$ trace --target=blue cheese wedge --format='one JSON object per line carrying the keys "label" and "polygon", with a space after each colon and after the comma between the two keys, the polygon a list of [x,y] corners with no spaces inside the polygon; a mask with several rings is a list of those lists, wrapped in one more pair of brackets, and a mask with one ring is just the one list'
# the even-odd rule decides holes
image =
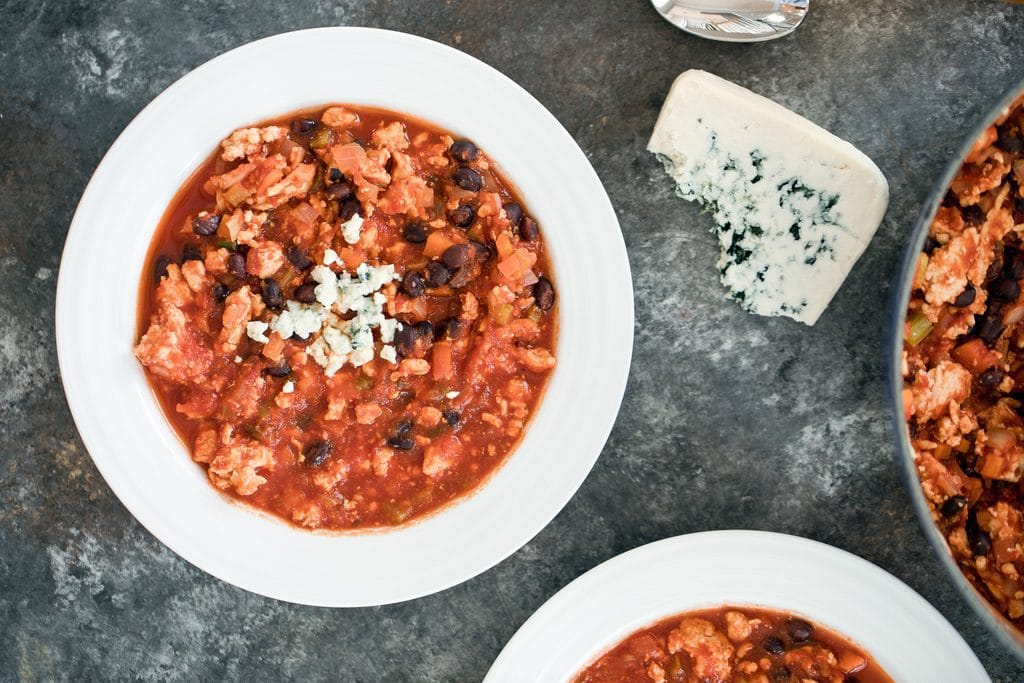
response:
{"label": "blue cheese wedge", "polygon": [[774,102],[709,73],[693,69],[680,75],[672,86],[647,148],[662,160],[682,199],[699,202],[713,216],[722,252],[718,264],[722,282],[730,291],[730,297],[752,313],[768,316],[787,316],[811,326],[817,321],[876,232],[888,205],[888,184],[877,166],[854,146]]}

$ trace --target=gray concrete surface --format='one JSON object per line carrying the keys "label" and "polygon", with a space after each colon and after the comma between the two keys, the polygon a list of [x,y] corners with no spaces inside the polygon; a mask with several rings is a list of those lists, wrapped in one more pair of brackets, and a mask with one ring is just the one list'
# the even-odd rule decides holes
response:
{"label": "gray concrete surface", "polygon": [[[997,681],[1024,680],[1024,672],[961,602],[927,546],[896,475],[881,396],[883,310],[896,260],[928,188],[973,121],[1024,74],[1024,8],[989,0],[814,0],[810,17],[798,32],[782,41],[752,46],[717,45],[686,36],[662,21],[645,0],[484,0],[289,2],[56,2],[0,1],[0,456],[0,679],[210,679],[479,680],[516,628],[558,588],[605,559],[649,541],[697,530],[744,527],[805,535],[853,551],[891,571],[929,599],[961,632]],[[596,469],[562,513],[527,546],[491,571],[439,595],[386,608],[336,611],[280,603],[241,591],[194,569],[141,529],[106,487],[76,434],[62,394],[53,341],[54,289],[65,232],[84,185],[115,136],[148,101],[178,77],[224,50],[276,32],[321,25],[369,25],[409,31],[458,47],[505,72],[540,99],[574,136],[601,175],[620,218],[633,266],[637,311],[633,368],[621,414]],[[812,330],[787,320],[754,318],[725,301],[713,267],[718,248],[697,209],[674,198],[668,181],[644,146],[665,92],[676,73],[693,66],[713,71],[781,102],[853,142],[875,159],[890,180],[893,202],[880,232],[821,322]]]}

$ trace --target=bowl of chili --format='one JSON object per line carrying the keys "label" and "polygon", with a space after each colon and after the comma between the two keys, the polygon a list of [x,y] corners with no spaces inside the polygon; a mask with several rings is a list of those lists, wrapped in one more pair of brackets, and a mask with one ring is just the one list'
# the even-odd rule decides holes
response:
{"label": "bowl of chili", "polygon": [[1019,302],[1019,279],[1024,270],[1017,230],[1024,219],[1024,205],[1019,196],[1019,174],[1024,173],[1022,133],[1024,87],[1024,83],[1012,89],[974,126],[933,187],[908,240],[891,300],[887,344],[887,393],[898,466],[921,526],[956,588],[987,628],[1024,661],[1024,594],[1014,575],[1024,567],[1019,551],[1021,503],[1014,489],[1019,477],[1018,436],[1023,434],[1016,410],[1019,405],[1016,334],[1023,309]]}
{"label": "bowl of chili", "polygon": [[540,607],[518,630],[492,665],[484,683],[530,680],[593,681],[650,681],[849,680],[878,681],[987,681],[983,667],[957,632],[927,601],[891,575],[863,559],[839,549],[807,539],[768,532],[737,530],[695,533],[657,541],[613,557],[567,585]]}
{"label": "bowl of chili", "polygon": [[[423,596],[473,577],[516,551],[554,517],[583,481],[602,449],[621,403],[631,355],[633,324],[632,288],[624,242],[608,197],[582,151],[545,107],[507,77],[462,52],[415,36],[364,28],[326,28],[272,36],[225,53],[184,76],[150,103],[114,142],[85,189],[65,245],[57,291],[57,347],[66,395],[83,441],[111,489],[146,528],[183,558],[231,584],[278,599],[321,606],[376,606]],[[348,68],[310,69],[310,64],[348,64]]]}

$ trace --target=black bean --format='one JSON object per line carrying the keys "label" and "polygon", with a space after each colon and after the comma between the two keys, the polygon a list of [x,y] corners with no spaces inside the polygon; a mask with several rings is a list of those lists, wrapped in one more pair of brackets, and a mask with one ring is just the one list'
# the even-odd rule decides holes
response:
{"label": "black bean", "polygon": [[969,205],[971,206],[962,207],[961,212],[963,219],[968,226],[977,226],[982,224],[985,222],[986,218],[985,212],[977,205]]}
{"label": "black bean", "polygon": [[763,646],[768,653],[775,655],[779,655],[785,653],[785,646],[783,640],[775,636],[771,635],[765,639]]}
{"label": "black bean", "polygon": [[201,236],[210,236],[215,234],[218,230],[221,219],[219,215],[210,215],[203,217],[197,217],[192,220],[192,229],[195,234]]}
{"label": "black bean", "polygon": [[1010,278],[999,279],[989,287],[989,293],[993,298],[1005,301],[1013,301],[1017,299],[1020,293],[1020,286],[1017,280]]}
{"label": "black bean", "polygon": [[465,244],[457,244],[447,248],[443,255],[442,259],[446,265],[452,268],[457,268],[467,264],[472,260],[472,252],[470,247]]}
{"label": "black bean", "polygon": [[1018,252],[1017,248],[1012,245],[1005,245],[1002,251],[1002,262],[1003,272],[1005,273],[1009,267],[1010,267]]}
{"label": "black bean", "polygon": [[200,250],[195,245],[184,245],[182,253],[182,261],[196,260],[201,261],[203,260],[203,256]]}
{"label": "black bean", "polygon": [[432,261],[427,263],[424,273],[427,285],[431,287],[438,287],[444,285],[451,279],[452,271],[443,264],[437,261]]}
{"label": "black bean", "polygon": [[240,254],[244,257],[246,257],[251,247],[247,244],[236,244],[235,251]]}
{"label": "black bean", "polygon": [[425,295],[425,285],[424,280],[421,274],[415,271],[409,271],[404,276],[402,282],[402,290],[409,296],[415,298]]}
{"label": "black bean", "polygon": [[984,387],[991,388],[999,385],[1003,380],[1005,376],[1005,372],[999,369],[991,369],[979,375],[978,382]]}
{"label": "black bean", "polygon": [[296,245],[289,245],[287,252],[287,259],[294,267],[300,270],[305,270],[312,267],[314,263],[308,256],[306,251]]}
{"label": "black bean", "polygon": [[337,183],[343,179],[342,172],[337,168],[331,167],[328,172],[328,179],[333,183]]}
{"label": "black bean", "polygon": [[1013,247],[1007,247],[1003,253],[1003,273],[1008,277],[1019,279],[1024,277],[1024,255],[1017,249]]}
{"label": "black bean", "polygon": [[316,125],[316,120],[311,118],[299,118],[293,120],[291,123],[291,129],[294,133],[301,134],[310,132]]}
{"label": "black bean", "polygon": [[223,302],[226,298],[230,291],[230,289],[225,285],[221,283],[216,283],[213,288],[212,292],[215,300],[218,302]]}
{"label": "black bean", "polygon": [[159,281],[168,274],[168,266],[173,262],[170,258],[164,255],[160,255],[156,260],[154,264],[154,275],[157,282]]}
{"label": "black bean", "polygon": [[966,530],[968,543],[972,552],[976,557],[983,556],[987,556],[991,550],[991,538],[989,534],[978,525],[976,521],[972,523],[970,521],[966,525]]}
{"label": "black bean", "polygon": [[246,278],[246,258],[237,252],[230,255],[227,260],[227,266],[229,271],[237,278]]}
{"label": "black bean", "polygon": [[807,642],[811,637],[814,628],[807,622],[799,619],[795,619],[787,622],[786,627],[787,633],[794,642],[800,644]]}
{"label": "black bean", "polygon": [[772,683],[787,683],[792,681],[792,672],[785,666],[779,666],[772,669],[771,675],[772,679]]}
{"label": "black bean", "polygon": [[536,222],[528,216],[524,216],[519,227],[518,232],[520,238],[526,241],[535,241],[539,236],[539,228]]}
{"label": "black bean", "polygon": [[413,426],[413,422],[410,420],[402,420],[395,424],[394,430],[394,434],[400,437],[405,435],[410,432]]}
{"label": "black bean", "polygon": [[339,216],[343,221],[347,221],[359,213],[361,209],[361,203],[353,197],[342,202],[339,211]]}
{"label": "black bean", "polygon": [[414,448],[415,442],[412,438],[404,436],[392,436],[387,439],[387,445],[398,450],[410,450]]}
{"label": "black bean", "polygon": [[403,236],[406,241],[415,244],[422,244],[427,240],[428,234],[428,230],[426,225],[419,221],[413,221],[403,226]]}
{"label": "black bean", "polygon": [[304,452],[304,462],[307,467],[316,468],[320,467],[330,458],[332,449],[331,444],[327,441],[316,441],[309,445]]}
{"label": "black bean", "polygon": [[940,246],[940,243],[930,235],[926,237],[922,250],[927,254],[930,254],[936,249]]}
{"label": "black bean", "polygon": [[449,282],[449,286],[456,288],[464,287],[470,283],[479,273],[479,268],[475,268],[467,265],[456,269],[452,277]]}
{"label": "black bean", "polygon": [[540,277],[533,287],[533,297],[538,308],[543,311],[548,311],[553,307],[555,300],[555,291],[551,281],[544,277]]}
{"label": "black bean", "polygon": [[264,302],[269,309],[274,310],[280,309],[284,304],[284,300],[281,289],[276,280],[272,279],[264,279],[261,294]]}
{"label": "black bean", "polygon": [[340,179],[329,186],[326,190],[326,194],[329,198],[340,201],[348,200],[353,197],[354,193],[353,189],[350,183]]}
{"label": "black bean", "polygon": [[456,185],[461,188],[468,191],[476,192],[482,189],[483,185],[483,179],[480,173],[474,169],[462,166],[456,169],[453,174],[453,180]]}
{"label": "black bean", "polygon": [[1003,331],[1003,326],[998,312],[990,313],[983,316],[975,328],[975,334],[988,343],[992,343],[1000,337]]}
{"label": "black bean", "polygon": [[513,227],[517,227],[523,216],[523,212],[521,206],[517,203],[512,202],[502,205],[507,217]]}
{"label": "black bean", "polygon": [[421,338],[433,340],[435,332],[433,324],[428,321],[422,321],[413,325],[414,332],[418,338]]}
{"label": "black bean", "polygon": [[398,354],[405,357],[411,356],[415,349],[415,344],[417,336],[413,325],[407,324],[403,324],[402,328],[395,333],[394,342]]}
{"label": "black bean", "polygon": [[997,143],[1000,149],[1015,154],[1024,151],[1024,142],[1016,131],[1006,130],[999,134]]}
{"label": "black bean", "polygon": [[452,143],[449,150],[451,157],[458,162],[463,163],[471,162],[477,158],[479,151],[475,144],[467,140],[459,140]]}
{"label": "black bean", "polygon": [[462,322],[457,316],[446,320],[439,325],[437,331],[452,340],[457,339],[461,332],[462,326]]}
{"label": "black bean", "polygon": [[953,306],[962,308],[968,306],[974,302],[976,298],[976,290],[974,286],[970,284],[968,284],[963,292],[960,293],[953,302]]}
{"label": "black bean", "polygon": [[295,289],[293,295],[294,299],[302,303],[311,304],[316,301],[315,289],[317,285],[314,283],[304,283]]}
{"label": "black bean", "polygon": [[990,283],[996,279],[998,279],[1002,271],[1001,264],[998,260],[993,259],[988,268],[984,280]]}
{"label": "black bean", "polygon": [[474,252],[474,259],[480,262],[485,262],[493,256],[492,248],[485,244],[472,240],[469,243]]}
{"label": "black bean", "polygon": [[964,496],[958,495],[954,495],[946,500],[941,507],[941,513],[943,517],[953,517],[960,514],[960,512],[966,508],[968,501]]}
{"label": "black bean", "polygon": [[289,376],[292,372],[292,368],[286,363],[282,363],[279,365],[266,367],[263,371],[266,374],[270,376],[279,378]]}
{"label": "black bean", "polygon": [[976,456],[968,453],[961,453],[958,451],[954,451],[957,463],[962,471],[968,476],[974,478],[980,478],[974,467],[976,463]]}
{"label": "black bean", "polygon": [[476,215],[476,211],[475,207],[469,204],[461,204],[447,214],[450,222],[457,227],[465,228],[471,225],[475,219]]}
{"label": "black bean", "polygon": [[461,417],[459,412],[455,410],[451,409],[447,409],[442,412],[442,416],[446,423],[450,426],[458,426]]}

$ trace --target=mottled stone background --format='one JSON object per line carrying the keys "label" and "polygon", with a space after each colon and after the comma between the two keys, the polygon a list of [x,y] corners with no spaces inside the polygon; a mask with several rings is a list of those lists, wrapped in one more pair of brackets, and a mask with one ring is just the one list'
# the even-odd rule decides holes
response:
{"label": "mottled stone background", "polygon": [[[652,540],[699,530],[742,527],[806,535],[858,553],[907,581],[952,621],[997,681],[1022,680],[1024,673],[960,600],[925,543],[892,464],[881,393],[883,310],[897,258],[929,186],[974,120],[1024,74],[1024,8],[989,0],[814,0],[806,25],[788,39],[750,47],[713,44],[684,35],[661,20],[645,0],[424,0],[93,2],[0,1],[0,679],[339,678],[354,680],[478,680],[516,628],[557,589],[603,560]],[[65,232],[84,185],[115,136],[149,100],[181,75],[224,50],[276,32],[321,25],[369,25],[413,32],[460,48],[507,73],[548,106],[590,157],[617,208],[633,266],[637,311],[634,363],[621,415],[595,470],[563,512],[527,546],[491,571],[445,593],[398,606],[344,611],[301,607],[258,597],[209,577],[172,554],[134,521],[105,485],[77,437],[61,391],[53,340],[54,289]],[[667,88],[678,71],[705,68],[774,98],[855,143],[877,161],[892,185],[892,205],[878,235],[821,322],[812,330],[787,320],[751,317],[725,301],[714,270],[717,247],[697,209],[674,198],[668,180],[643,148]],[[310,68],[359,68],[311,63]]]}

